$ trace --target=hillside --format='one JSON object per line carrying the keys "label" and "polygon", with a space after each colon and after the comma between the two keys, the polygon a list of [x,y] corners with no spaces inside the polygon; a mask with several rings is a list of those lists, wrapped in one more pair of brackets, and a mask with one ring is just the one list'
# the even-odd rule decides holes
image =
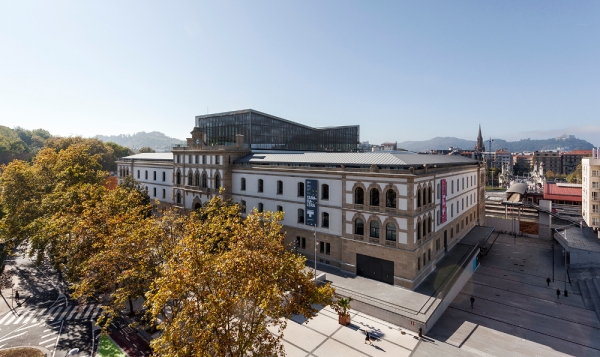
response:
{"label": "hillside", "polygon": [[96,138],[105,142],[114,142],[120,145],[136,150],[143,147],[149,147],[158,152],[162,152],[171,151],[172,147],[178,144],[185,144],[184,140],[169,137],[160,132],[154,131],[152,132],[140,132],[133,134],[124,134],[109,136],[97,135]]}
{"label": "hillside", "polygon": [[[574,138],[572,139],[560,140],[553,138],[542,140],[532,140],[526,139],[518,141],[509,142],[502,139],[493,139],[492,146],[492,150],[496,150],[501,148],[505,148],[510,152],[538,151],[543,150],[554,150],[559,148],[563,151],[578,150],[591,150],[594,145],[584,140]],[[398,142],[398,146],[410,151],[414,151],[419,152],[423,151],[447,149],[450,147],[455,147],[467,150],[472,150],[476,144],[475,140],[466,140],[453,137],[437,137],[432,139],[423,141],[410,141]],[[489,141],[485,139],[486,150],[489,150]]]}

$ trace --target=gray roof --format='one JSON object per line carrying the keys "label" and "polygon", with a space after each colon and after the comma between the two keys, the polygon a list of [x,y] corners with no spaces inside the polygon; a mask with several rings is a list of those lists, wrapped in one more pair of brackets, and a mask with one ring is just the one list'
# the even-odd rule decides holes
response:
{"label": "gray roof", "polygon": [[300,153],[261,153],[255,152],[235,160],[239,163],[252,163],[259,164],[282,163],[308,164],[331,165],[353,165],[366,166],[370,165],[391,166],[421,166],[425,164],[429,166],[436,165],[472,165],[477,164],[476,160],[460,156],[433,155],[427,154],[417,154],[409,152],[399,151],[394,151],[390,152],[343,153],[306,152]]}
{"label": "gray roof", "polygon": [[[578,249],[589,251],[600,252],[600,241],[597,235],[592,228],[588,227],[570,227],[565,230],[559,229],[559,233],[554,235],[554,237],[563,242],[566,240],[569,248],[573,248]],[[566,233],[566,239],[564,238]]]}
{"label": "gray roof", "polygon": [[123,159],[134,160],[173,160],[173,155],[172,151],[167,153],[144,153],[127,156],[122,158]]}
{"label": "gray roof", "polygon": [[526,183],[518,183],[513,185],[505,192],[508,193],[518,193],[522,195],[526,192],[528,187]]}

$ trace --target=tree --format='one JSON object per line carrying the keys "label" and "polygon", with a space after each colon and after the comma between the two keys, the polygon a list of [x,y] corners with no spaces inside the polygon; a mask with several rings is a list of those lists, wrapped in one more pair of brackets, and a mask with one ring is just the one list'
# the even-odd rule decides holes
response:
{"label": "tree", "polygon": [[581,183],[582,181],[582,164],[580,163],[571,174],[569,174],[566,178],[568,182],[573,183]]}
{"label": "tree", "polygon": [[86,146],[87,154],[91,156],[95,156],[104,171],[109,171],[114,167],[116,171],[115,160],[115,155],[111,146],[104,145],[104,144],[101,140],[93,138],[84,138],[80,136],[73,137],[52,137],[45,141],[45,148],[50,148],[56,151],[57,153],[68,148],[69,147],[77,144]]}
{"label": "tree", "polygon": [[111,159],[112,161],[112,165],[109,165],[107,169],[109,171],[113,171],[113,172],[117,170],[117,166],[115,161],[119,159],[133,154],[133,152],[130,148],[123,146],[120,145],[113,142],[106,142],[103,144],[111,149],[112,149],[113,154]]}
{"label": "tree", "polygon": [[153,153],[157,152],[153,149],[149,147],[146,146],[141,148],[138,151],[138,153]]}
{"label": "tree", "polygon": [[[239,205],[223,201],[217,196],[201,209],[193,212],[186,221],[184,236],[177,243],[167,262],[162,268],[161,277],[156,279],[147,295],[147,303],[154,317],[161,316],[163,321],[158,327],[164,331],[160,337],[151,342],[156,355],[173,356],[260,356],[284,355],[281,340],[287,317],[293,314],[301,314],[309,318],[317,314],[311,303],[329,304],[333,297],[333,290],[329,285],[318,286],[312,281],[313,273],[305,269],[305,258],[292,252],[283,245],[284,234],[280,223],[283,213],[259,212],[255,210],[244,219],[240,216]],[[267,327],[277,330],[273,335]]]}

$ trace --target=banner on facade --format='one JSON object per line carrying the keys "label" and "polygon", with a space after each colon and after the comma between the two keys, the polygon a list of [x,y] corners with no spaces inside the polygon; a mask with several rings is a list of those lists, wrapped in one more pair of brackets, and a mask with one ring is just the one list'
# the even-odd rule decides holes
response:
{"label": "banner on facade", "polygon": [[442,179],[441,182],[441,222],[439,223],[445,223],[447,218],[446,203],[447,183],[445,179]]}
{"label": "banner on facade", "polygon": [[318,180],[310,179],[306,179],[305,184],[305,224],[311,226],[317,226],[318,218]]}

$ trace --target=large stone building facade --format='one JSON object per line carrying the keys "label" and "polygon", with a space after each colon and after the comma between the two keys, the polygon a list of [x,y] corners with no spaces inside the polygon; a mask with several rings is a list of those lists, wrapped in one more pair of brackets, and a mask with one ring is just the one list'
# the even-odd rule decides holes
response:
{"label": "large stone building facade", "polygon": [[[244,141],[244,136],[237,135],[234,145],[208,145],[204,132],[196,127],[187,145],[173,148],[171,164],[171,204],[182,209],[194,210],[215,195],[222,194],[240,204],[243,215],[253,210],[285,211],[283,223],[286,234],[285,243],[310,259],[326,264],[369,278],[411,289],[415,288],[434,267],[436,262],[475,225],[484,224],[485,169],[478,161],[460,156],[425,155],[402,152],[385,152],[363,153],[252,151]],[[148,159],[140,160],[135,155],[118,160],[120,174],[152,171],[153,164]],[[316,180],[318,194],[313,198],[318,206],[315,226],[307,225],[309,214],[306,205],[308,180]],[[152,199],[153,186],[148,187]]]}

